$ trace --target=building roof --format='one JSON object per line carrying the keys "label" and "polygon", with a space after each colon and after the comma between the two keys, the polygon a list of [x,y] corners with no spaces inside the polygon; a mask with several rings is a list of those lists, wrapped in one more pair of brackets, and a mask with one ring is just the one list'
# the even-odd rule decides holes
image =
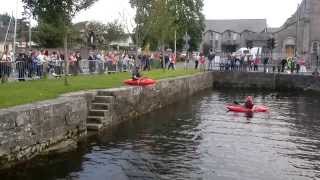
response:
{"label": "building roof", "polygon": [[212,30],[213,31],[217,32],[222,33],[227,30],[235,31],[236,32],[241,33],[246,30],[259,33],[263,31],[267,28],[267,20],[265,19],[231,19],[229,20],[207,20],[205,21],[206,27],[206,31]]}

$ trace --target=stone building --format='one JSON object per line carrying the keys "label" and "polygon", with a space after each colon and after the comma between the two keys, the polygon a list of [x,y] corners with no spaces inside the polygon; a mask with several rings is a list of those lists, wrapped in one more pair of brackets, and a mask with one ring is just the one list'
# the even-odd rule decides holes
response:
{"label": "stone building", "polygon": [[266,47],[268,39],[272,38],[272,34],[268,32],[267,23],[267,19],[240,19],[236,20],[205,20],[206,29],[203,35],[203,39],[202,46],[203,49],[208,48],[215,50],[216,52],[220,52],[225,53],[234,52],[238,49],[244,47]]}
{"label": "stone building", "polygon": [[273,32],[273,35],[276,40],[276,47],[274,50],[274,54],[283,57],[304,56],[313,66],[316,62],[317,57],[320,53],[320,0],[303,0],[299,6],[296,12],[280,27],[277,31]]}

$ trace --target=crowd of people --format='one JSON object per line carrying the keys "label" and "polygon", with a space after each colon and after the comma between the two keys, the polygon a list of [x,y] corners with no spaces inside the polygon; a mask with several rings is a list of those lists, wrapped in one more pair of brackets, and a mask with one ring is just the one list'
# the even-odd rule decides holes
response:
{"label": "crowd of people", "polygon": [[49,73],[56,74],[54,73],[61,74],[63,73],[62,63],[64,60],[64,55],[58,52],[52,52],[49,56],[49,53],[46,49],[41,51],[35,51],[21,52],[16,55],[15,58],[12,52],[6,52],[2,55],[0,63],[0,76],[2,77],[4,76],[9,77],[15,70],[18,75],[18,80],[25,80],[26,77],[30,78],[34,78],[38,79],[45,76]]}
{"label": "crowd of people", "polygon": [[[132,71],[135,66],[144,71],[150,71],[153,64],[157,61],[162,68],[175,69],[176,59],[174,53],[167,51],[163,57],[162,53],[139,53],[137,56],[135,52],[120,51],[93,51],[89,52],[88,56],[83,58],[78,50],[69,53],[67,60],[68,62],[68,74],[71,75],[101,73],[108,73],[128,71]],[[59,51],[54,51],[50,52],[47,50],[34,50],[30,51],[24,51],[19,53],[14,57],[12,52],[4,52],[0,58],[0,78],[5,77],[7,78],[13,75],[17,75],[17,80],[24,81],[26,78],[31,79],[40,79],[48,76],[59,77],[65,73],[65,57],[63,53]]]}
{"label": "crowd of people", "polygon": [[[175,53],[168,49],[164,54],[160,52],[146,53],[141,52],[137,55],[135,52],[121,51],[93,51],[89,52],[88,56],[83,58],[79,51],[70,52],[67,59],[68,63],[68,69],[65,68],[65,56],[61,51],[35,50],[18,53],[14,59],[12,52],[4,52],[0,59],[0,78],[5,77],[9,77],[15,72],[18,80],[23,81],[27,78],[34,79],[39,79],[50,75],[54,77],[60,77],[67,70],[70,75],[121,72],[126,71],[131,72],[135,69],[146,71],[150,71],[155,63],[159,64],[159,68],[176,69],[177,58]],[[187,62],[194,61],[194,68],[203,71],[216,69],[222,71],[262,71],[266,72],[291,73],[307,73],[306,62],[303,58],[286,58],[274,60],[270,55],[256,56],[249,54],[230,54],[218,55],[211,49],[208,54],[200,53],[191,53],[188,57],[184,57]]]}
{"label": "crowd of people", "polygon": [[195,69],[206,70],[213,70],[215,67],[221,71],[245,71],[243,72],[251,71],[255,72],[262,71],[266,73],[269,72],[287,73],[291,74],[298,73],[307,73],[307,65],[305,59],[302,57],[294,57],[273,59],[270,54],[260,55],[255,56],[250,54],[236,54],[238,55],[232,54],[216,55],[211,49],[206,57],[203,52],[198,55],[194,52],[191,57],[195,65]]}

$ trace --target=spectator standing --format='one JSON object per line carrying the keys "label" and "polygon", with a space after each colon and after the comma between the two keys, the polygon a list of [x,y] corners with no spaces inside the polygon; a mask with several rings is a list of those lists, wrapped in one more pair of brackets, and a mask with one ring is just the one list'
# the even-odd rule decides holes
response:
{"label": "spectator standing", "polygon": [[195,69],[198,69],[199,65],[199,58],[201,57],[195,54],[193,54],[192,57],[195,63]]}
{"label": "spectator standing", "polygon": [[170,64],[169,64],[168,69],[169,71],[171,67],[174,71],[175,69],[175,62],[176,60],[175,53],[171,53],[169,59]]}
{"label": "spectator standing", "polygon": [[205,64],[206,62],[205,57],[203,53],[201,53],[199,57],[200,69],[201,70],[205,71]]}
{"label": "spectator standing", "polygon": [[259,56],[257,56],[254,61],[254,71],[259,71],[259,66],[260,60]]}
{"label": "spectator standing", "polygon": [[208,69],[209,71],[213,70],[213,62],[215,58],[215,55],[212,49],[211,49],[208,56]]}
{"label": "spectator standing", "polygon": [[77,69],[76,64],[77,60],[75,55],[77,54],[73,53],[75,52],[71,53],[68,59],[69,63],[69,69],[71,74],[73,75],[77,75]]}
{"label": "spectator standing", "polygon": [[88,57],[89,69],[89,73],[94,73],[96,68],[95,63],[95,61],[94,56],[92,52],[90,52]]}
{"label": "spectator standing", "polygon": [[27,65],[26,61],[27,61],[26,55],[24,53],[20,53],[17,58],[16,61],[16,68],[18,72],[18,81],[25,81],[26,68],[27,66],[25,65]]}
{"label": "spectator standing", "polygon": [[267,55],[265,58],[264,56],[263,63],[264,69],[264,73],[267,73],[268,71],[267,66],[269,62],[269,58]]}
{"label": "spectator standing", "polygon": [[305,62],[304,58],[302,58],[299,60],[300,68],[300,72],[302,73],[306,73],[307,71]]}
{"label": "spectator standing", "polygon": [[10,55],[6,52],[5,52],[2,57],[1,59],[0,66],[0,76],[2,80],[2,81],[6,81],[9,76],[10,76],[12,70],[11,63],[12,65],[12,60]]}
{"label": "spectator standing", "polygon": [[79,73],[83,73],[82,70],[81,66],[81,62],[82,58],[80,52],[76,52],[76,67],[77,75]]}
{"label": "spectator standing", "polygon": [[42,77],[43,77],[44,68],[45,60],[44,55],[44,51],[42,51],[38,52],[38,53],[35,60],[36,60],[36,74],[37,74],[36,78],[39,79]]}
{"label": "spectator standing", "polygon": [[281,72],[284,72],[285,70],[285,68],[287,64],[287,59],[283,58],[281,61]]}

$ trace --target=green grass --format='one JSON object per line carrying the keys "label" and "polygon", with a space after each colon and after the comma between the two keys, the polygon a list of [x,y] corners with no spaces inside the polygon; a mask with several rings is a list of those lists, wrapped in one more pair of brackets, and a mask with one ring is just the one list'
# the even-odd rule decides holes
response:
{"label": "green grass", "polygon": [[[105,89],[123,86],[123,81],[130,78],[130,73],[118,73],[111,75],[98,75],[69,77],[69,85],[65,87],[63,78],[61,79],[47,79],[34,81],[22,82],[17,82],[2,84],[0,84],[0,108],[5,108],[44,100],[53,99],[64,93],[73,92],[84,90],[101,89]],[[191,70],[186,71],[182,69],[178,69],[180,70],[172,71],[155,70],[148,72],[143,72],[143,75],[146,77],[152,78],[157,80],[199,73],[199,71]]]}

